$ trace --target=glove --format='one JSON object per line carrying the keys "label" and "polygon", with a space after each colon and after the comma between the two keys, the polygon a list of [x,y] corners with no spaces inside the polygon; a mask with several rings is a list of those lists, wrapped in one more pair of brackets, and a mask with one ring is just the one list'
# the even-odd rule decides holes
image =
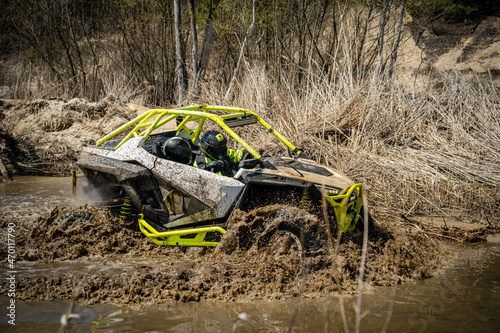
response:
{"label": "glove", "polygon": [[222,159],[220,160],[211,162],[206,164],[203,168],[203,169],[208,170],[215,173],[219,172],[223,170],[227,167],[228,163],[226,160]]}
{"label": "glove", "polygon": [[221,169],[222,169],[226,168],[229,164],[229,162],[227,160],[223,159],[220,160],[216,162],[220,165]]}
{"label": "glove", "polygon": [[219,161],[213,161],[211,162],[206,164],[201,167],[205,170],[213,172],[219,172],[220,170],[220,166],[217,162]]}

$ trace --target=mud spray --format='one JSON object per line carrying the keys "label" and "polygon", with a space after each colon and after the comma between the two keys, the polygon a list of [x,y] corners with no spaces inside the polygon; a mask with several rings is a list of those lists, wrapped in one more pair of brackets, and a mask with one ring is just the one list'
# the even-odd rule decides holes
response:
{"label": "mud spray", "polygon": [[[136,304],[209,300],[226,301],[240,301],[260,299],[285,299],[291,297],[322,297],[327,292],[355,293],[362,249],[362,234],[344,235],[336,250],[324,246],[313,255],[303,257],[278,255],[258,245],[260,239],[291,216],[307,228],[313,227],[321,223],[315,216],[291,207],[274,205],[256,209],[249,212],[236,211],[228,225],[228,231],[217,248],[198,248],[164,247],[156,245],[142,235],[135,223],[124,223],[109,214],[107,210],[86,206],[75,209],[54,209],[48,216],[39,218],[34,222],[18,222],[17,261],[23,273],[17,282],[17,298],[25,300],[77,299],[79,303]],[[393,222],[393,227],[378,225],[370,232],[366,264],[364,291],[374,286],[384,286],[396,284],[406,280],[429,278],[451,255],[450,244]],[[2,280],[0,287],[0,293],[5,294],[9,286]]]}

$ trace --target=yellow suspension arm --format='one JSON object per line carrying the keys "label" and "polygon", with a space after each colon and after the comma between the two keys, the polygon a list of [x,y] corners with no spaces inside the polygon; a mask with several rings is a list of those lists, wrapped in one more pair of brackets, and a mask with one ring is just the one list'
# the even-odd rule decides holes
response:
{"label": "yellow suspension arm", "polygon": [[[220,242],[209,241],[205,241],[206,234],[210,232],[217,232],[223,235],[226,233],[226,230],[218,226],[179,230],[162,232],[159,232],[144,220],[144,215],[141,213],[138,219],[141,232],[142,232],[155,243],[159,245],[182,246],[208,246],[212,247],[217,246]],[[181,238],[183,236],[195,234],[197,235],[193,238]]]}

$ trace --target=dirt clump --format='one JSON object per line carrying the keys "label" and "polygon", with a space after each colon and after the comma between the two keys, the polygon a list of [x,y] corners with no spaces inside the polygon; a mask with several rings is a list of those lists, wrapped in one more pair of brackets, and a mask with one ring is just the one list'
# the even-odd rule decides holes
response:
{"label": "dirt clump", "polygon": [[[142,235],[135,224],[126,224],[110,216],[106,210],[84,207],[76,210],[56,209],[48,216],[29,224],[18,223],[20,232],[17,241],[17,265],[21,271],[18,275],[16,297],[23,300],[66,299],[77,297],[79,303],[136,304],[203,300],[244,301],[259,299],[281,299],[299,296],[308,297],[323,297],[325,292],[354,293],[358,289],[357,280],[362,250],[362,234],[343,235],[337,248],[325,248],[313,255],[300,257],[277,255],[265,247],[258,246],[259,240],[281,223],[278,216],[293,216],[311,228],[320,222],[309,214],[287,206],[274,205],[247,212],[237,211],[232,218],[227,232],[218,248],[159,247]],[[378,224],[370,233],[367,249],[364,291],[372,287],[394,285],[410,279],[421,279],[433,276],[438,268],[452,256],[455,243],[427,235],[399,221]],[[7,283],[3,280],[0,284],[0,293],[7,293]]]}
{"label": "dirt clump", "polygon": [[48,216],[37,219],[33,225],[21,225],[22,231],[16,240],[18,248],[17,253],[17,260],[22,260],[42,262],[50,262],[76,259],[85,256],[133,252],[143,250],[143,245],[150,246],[137,230],[137,227],[130,224],[124,223],[117,218],[112,216],[107,209],[97,209],[93,207],[81,207],[76,210],[65,208],[55,208]]}

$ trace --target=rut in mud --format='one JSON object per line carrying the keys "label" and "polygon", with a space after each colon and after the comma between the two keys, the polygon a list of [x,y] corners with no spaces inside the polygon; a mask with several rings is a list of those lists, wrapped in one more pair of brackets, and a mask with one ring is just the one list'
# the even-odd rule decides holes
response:
{"label": "rut in mud", "polygon": [[[348,293],[356,292],[362,245],[362,234],[344,235],[337,249],[326,248],[312,256],[303,257],[277,255],[257,245],[259,241],[286,219],[276,216],[293,217],[309,229],[321,223],[315,216],[291,207],[274,205],[256,209],[247,213],[238,210],[230,221],[228,231],[217,248],[174,248],[155,245],[138,231],[136,224],[127,224],[111,216],[107,210],[90,207],[82,207],[72,211],[68,209],[54,209],[51,214],[32,223],[20,224],[17,242],[17,266],[29,265],[29,274],[19,274],[16,297],[23,300],[66,299],[77,297],[79,303],[92,303],[135,304],[179,301],[277,299],[299,296],[312,297],[323,297],[326,291]],[[378,226],[370,231],[365,276],[365,290],[372,286],[391,285],[410,279],[429,278],[451,254],[446,243],[395,223],[393,228]],[[0,290],[2,294],[6,293],[7,285],[3,279]]]}

